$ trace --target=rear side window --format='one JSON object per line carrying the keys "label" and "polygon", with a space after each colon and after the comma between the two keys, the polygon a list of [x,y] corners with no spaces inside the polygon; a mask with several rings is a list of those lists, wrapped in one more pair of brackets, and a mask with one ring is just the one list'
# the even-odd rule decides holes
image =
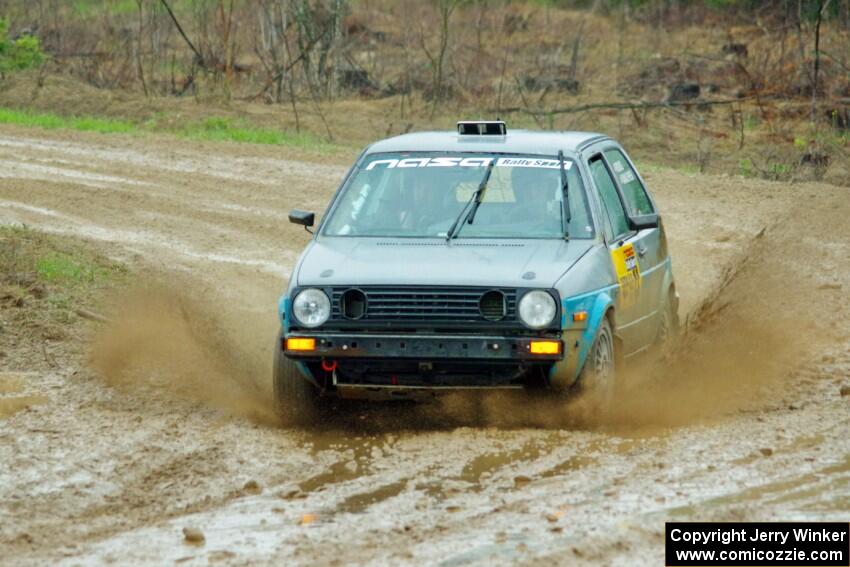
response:
{"label": "rear side window", "polygon": [[616,149],[610,149],[603,152],[611,165],[614,174],[619,182],[630,216],[645,215],[654,213],[653,207],[645,189],[638,178],[634,170],[626,159],[622,152]]}
{"label": "rear side window", "polygon": [[596,156],[590,160],[589,165],[590,171],[597,189],[598,189],[608,222],[606,224],[611,230],[611,234],[612,238],[616,238],[629,232],[628,224],[623,206],[618,195],[616,186],[601,156]]}

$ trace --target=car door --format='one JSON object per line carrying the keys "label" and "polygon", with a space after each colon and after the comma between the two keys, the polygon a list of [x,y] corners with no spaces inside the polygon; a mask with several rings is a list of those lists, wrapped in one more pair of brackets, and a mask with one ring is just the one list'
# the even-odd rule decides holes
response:
{"label": "car door", "polygon": [[[666,251],[663,245],[661,230],[657,227],[642,228],[634,238],[641,278],[640,309],[641,316],[647,319],[638,325],[641,327],[641,339],[645,346],[652,344],[656,337],[658,318],[663,297],[662,290],[664,275],[663,265],[666,259]],[[603,150],[603,154],[615,179],[627,216],[640,217],[657,214],[656,208],[632,163],[620,147],[610,147]]]}
{"label": "car door", "polygon": [[640,318],[639,301],[639,281],[636,277],[635,255],[634,244],[631,240],[636,234],[630,229],[623,205],[618,195],[616,184],[601,153],[591,156],[588,162],[588,168],[599,198],[606,243],[609,249],[619,285],[615,300],[617,327],[616,331],[622,340],[625,354],[640,348],[640,338],[636,324]]}
{"label": "car door", "polygon": [[598,193],[606,236],[606,242],[609,249],[619,285],[615,304],[617,311],[617,331],[623,342],[624,351],[627,355],[640,350],[646,346],[651,324],[651,319],[643,288],[642,269],[650,267],[641,259],[648,251],[648,246],[645,241],[648,234],[644,231],[633,230],[630,225],[623,199],[611,168],[601,152],[592,155],[588,161],[588,168]]}

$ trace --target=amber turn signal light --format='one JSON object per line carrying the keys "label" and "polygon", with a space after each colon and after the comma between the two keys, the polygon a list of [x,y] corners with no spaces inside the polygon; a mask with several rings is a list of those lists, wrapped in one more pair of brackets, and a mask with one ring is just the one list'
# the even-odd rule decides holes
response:
{"label": "amber turn signal light", "polygon": [[286,350],[295,351],[314,351],[316,348],[316,338],[296,337],[286,338]]}
{"label": "amber turn signal light", "polygon": [[572,318],[574,322],[583,322],[587,320],[588,318],[588,312],[586,311],[578,311],[573,313]]}
{"label": "amber turn signal light", "polygon": [[556,355],[561,353],[561,341],[557,340],[531,340],[529,349],[531,354],[548,355]]}

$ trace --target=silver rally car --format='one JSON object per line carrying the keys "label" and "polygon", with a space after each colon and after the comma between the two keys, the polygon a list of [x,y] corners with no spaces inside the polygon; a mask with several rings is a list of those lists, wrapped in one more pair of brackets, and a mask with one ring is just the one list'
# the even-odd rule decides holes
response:
{"label": "silver rally car", "polygon": [[[331,397],[380,398],[415,398],[450,389],[485,388],[542,388],[557,392],[588,390],[609,399],[620,366],[630,357],[666,340],[676,330],[678,301],[664,230],[656,207],[633,163],[619,144],[607,136],[592,133],[511,131],[500,121],[459,122],[457,132],[412,133],[380,141],[367,148],[345,178],[299,260],[278,306],[281,328],[274,355],[274,387],[279,406],[292,418],[312,418]],[[311,228],[315,213],[294,210],[289,221]]]}

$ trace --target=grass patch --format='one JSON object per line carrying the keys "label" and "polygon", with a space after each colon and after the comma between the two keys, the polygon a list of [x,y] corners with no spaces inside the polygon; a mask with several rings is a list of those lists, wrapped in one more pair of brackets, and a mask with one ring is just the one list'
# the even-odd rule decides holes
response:
{"label": "grass patch", "polygon": [[101,256],[83,243],[70,242],[66,239],[44,234],[26,227],[0,226],[0,318],[5,328],[13,329],[24,338],[60,340],[66,336],[69,328],[79,320],[78,313],[80,309],[89,309],[103,292],[126,281],[127,275],[126,268]]}
{"label": "grass patch", "polygon": [[59,252],[51,252],[38,258],[36,262],[36,272],[41,280],[51,283],[72,283],[95,282],[109,277],[109,270],[85,260],[67,253]]}
{"label": "grass patch", "polygon": [[246,123],[222,117],[210,117],[200,122],[191,124],[174,133],[188,138],[211,141],[231,141],[257,144],[291,146],[322,151],[327,151],[335,147],[310,134],[285,131],[281,130],[253,127]]}
{"label": "grass patch", "polygon": [[67,117],[49,113],[35,113],[27,111],[5,108],[0,108],[0,124],[11,124],[49,129],[72,129],[82,131],[90,131],[104,133],[130,133],[138,130],[137,126],[127,121],[107,118],[87,117]]}
{"label": "grass patch", "polygon": [[245,121],[221,117],[211,117],[201,121],[175,126],[163,116],[138,123],[120,119],[88,116],[64,116],[52,113],[46,113],[0,107],[0,124],[9,124],[50,129],[68,129],[108,134],[113,133],[134,134],[148,132],[163,132],[190,139],[210,141],[221,141],[294,147],[326,153],[337,150],[340,146],[326,142],[312,134],[265,128],[255,127]]}
{"label": "grass patch", "polygon": [[68,243],[67,239],[51,236],[26,227],[18,226],[0,226],[0,283],[25,287],[32,285],[48,285],[58,288],[88,287],[105,282],[125,272],[123,267],[97,254],[81,244]]}
{"label": "grass patch", "polygon": [[138,11],[138,3],[134,0],[112,0],[104,3],[103,0],[75,0],[72,5],[74,13],[80,17],[85,18],[93,18],[104,14],[105,13],[117,15],[132,13]]}

